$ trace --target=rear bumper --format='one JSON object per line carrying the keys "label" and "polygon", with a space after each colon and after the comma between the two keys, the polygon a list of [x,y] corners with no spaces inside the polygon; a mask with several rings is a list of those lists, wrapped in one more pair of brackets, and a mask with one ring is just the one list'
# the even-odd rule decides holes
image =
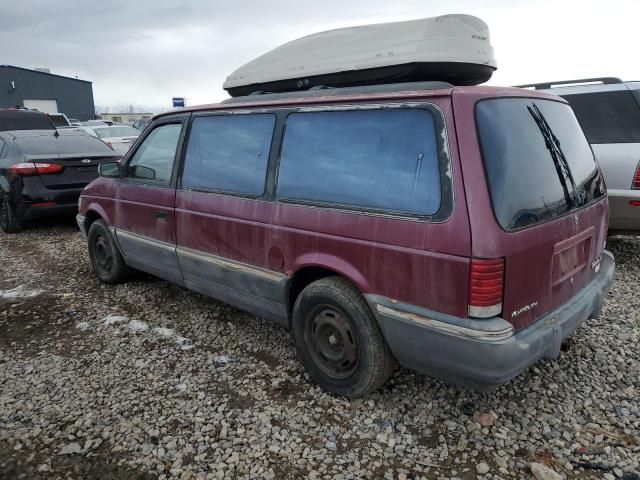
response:
{"label": "rear bumper", "polygon": [[24,177],[22,187],[19,191],[14,192],[14,198],[13,202],[16,215],[20,220],[34,220],[39,218],[77,214],[78,199],[82,190],[82,187],[56,189],[47,187],[43,185],[39,178],[35,177]]}
{"label": "rear bumper", "polygon": [[508,322],[500,318],[481,320],[454,317],[435,313],[418,307],[393,303],[384,297],[372,295],[367,297],[377,317],[385,338],[399,363],[411,369],[438,377],[452,384],[484,390],[504,383],[518,375],[541,358],[553,359],[559,355],[561,343],[582,323],[588,319],[599,315],[612,281],[614,266],[613,256],[605,250],[598,275],[568,302],[526,328],[516,332]]}
{"label": "rear bumper", "polygon": [[640,234],[640,206],[631,206],[630,201],[640,201],[640,190],[608,190],[610,215],[609,230],[612,233],[623,233]]}

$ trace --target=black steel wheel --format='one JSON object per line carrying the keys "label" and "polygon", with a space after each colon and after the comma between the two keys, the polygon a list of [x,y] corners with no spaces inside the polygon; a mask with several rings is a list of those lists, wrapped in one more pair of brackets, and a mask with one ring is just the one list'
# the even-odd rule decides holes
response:
{"label": "black steel wheel", "polygon": [[374,316],[364,298],[355,286],[342,277],[325,277],[310,284],[298,295],[293,310],[292,329],[297,351],[308,373],[321,387],[329,392],[354,398],[364,396],[382,386],[393,372],[394,359],[385,341]]}
{"label": "black steel wheel", "polygon": [[0,229],[6,233],[16,233],[22,230],[22,226],[21,222],[17,219],[13,210],[7,198],[3,198],[0,202]]}
{"label": "black steel wheel", "polygon": [[123,258],[109,230],[102,220],[96,220],[91,225],[89,229],[88,240],[88,245],[89,255],[93,271],[102,282],[110,284],[119,283],[125,280],[129,277],[130,271]]}
{"label": "black steel wheel", "polygon": [[310,321],[306,322],[305,342],[309,347],[311,356],[318,367],[327,375],[336,379],[342,379],[350,377],[357,367],[359,356],[358,340],[352,324],[347,315],[329,305],[319,305],[311,314]]}

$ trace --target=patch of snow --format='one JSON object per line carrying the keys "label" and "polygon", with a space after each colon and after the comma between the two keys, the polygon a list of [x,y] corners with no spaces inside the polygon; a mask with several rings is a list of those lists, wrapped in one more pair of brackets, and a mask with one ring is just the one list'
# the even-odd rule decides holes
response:
{"label": "patch of snow", "polygon": [[188,339],[184,337],[178,336],[176,336],[175,340],[177,345],[183,350],[189,350],[193,348],[194,346],[192,342]]}
{"label": "patch of snow", "polygon": [[154,332],[163,337],[171,337],[173,336],[175,332],[171,329],[163,327],[155,327],[153,330]]}
{"label": "patch of snow", "polygon": [[38,289],[30,289],[25,287],[25,285],[21,285],[12,289],[4,290],[0,290],[0,299],[8,299],[8,300],[20,298],[29,298],[37,296],[44,292],[44,290]]}
{"label": "patch of snow", "polygon": [[218,364],[225,365],[229,363],[230,362],[230,358],[228,356],[224,355],[219,355],[221,356],[217,356],[214,358],[214,362]]}
{"label": "patch of snow", "polygon": [[188,339],[177,334],[173,329],[162,327],[156,327],[152,330],[157,334],[166,338],[173,338],[180,349],[185,350],[189,350],[195,347],[194,346],[190,339]]}
{"label": "patch of snow", "polygon": [[79,322],[76,326],[76,328],[82,331],[85,331],[89,329],[90,325],[88,322]]}
{"label": "patch of snow", "polygon": [[174,390],[175,392],[180,393],[185,392],[187,388],[187,385],[183,383],[181,383],[176,385],[175,384]]}
{"label": "patch of snow", "polygon": [[130,319],[126,316],[118,315],[111,314],[109,315],[103,319],[103,324],[106,325],[113,325],[119,323],[128,321]]}
{"label": "patch of snow", "polygon": [[69,455],[82,453],[82,449],[80,445],[78,443],[74,442],[67,445],[63,446],[58,454],[59,455]]}
{"label": "patch of snow", "polygon": [[131,320],[128,326],[130,331],[134,333],[136,333],[148,330],[148,324],[144,322],[136,320]]}

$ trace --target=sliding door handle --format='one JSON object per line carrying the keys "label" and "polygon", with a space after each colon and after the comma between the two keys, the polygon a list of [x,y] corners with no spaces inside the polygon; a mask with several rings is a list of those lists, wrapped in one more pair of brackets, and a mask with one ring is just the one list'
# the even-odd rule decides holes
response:
{"label": "sliding door handle", "polygon": [[167,213],[162,211],[158,211],[155,213],[155,217],[157,221],[165,223],[167,222]]}

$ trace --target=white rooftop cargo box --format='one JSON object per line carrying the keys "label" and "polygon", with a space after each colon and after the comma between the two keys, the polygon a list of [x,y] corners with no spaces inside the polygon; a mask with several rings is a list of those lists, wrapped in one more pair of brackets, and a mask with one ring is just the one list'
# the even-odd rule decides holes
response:
{"label": "white rooftop cargo box", "polygon": [[475,16],[455,14],[417,20],[352,27],[321,32],[294,40],[272,50],[242,66],[227,77],[224,86],[231,96],[247,95],[256,92],[276,92],[304,90],[317,86],[338,87],[420,81],[444,81],[456,85],[475,85],[487,81],[497,67],[487,25]]}

